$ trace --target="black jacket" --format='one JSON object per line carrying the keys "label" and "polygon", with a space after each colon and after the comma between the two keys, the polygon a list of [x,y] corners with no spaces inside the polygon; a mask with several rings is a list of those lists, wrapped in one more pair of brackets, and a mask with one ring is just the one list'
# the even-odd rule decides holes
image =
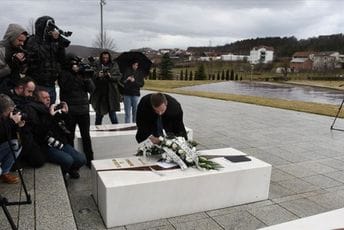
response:
{"label": "black jacket", "polygon": [[30,127],[32,133],[37,144],[38,144],[42,147],[47,147],[47,137],[50,136],[55,138],[63,143],[67,143],[67,135],[58,123],[65,120],[67,115],[61,114],[57,114],[53,116],[49,113],[49,109],[41,102],[33,101],[28,105],[26,110],[28,114],[28,122],[27,122]]}
{"label": "black jacket", "polygon": [[[146,139],[151,135],[157,136],[157,124],[158,114],[156,114],[151,104],[150,99],[150,94],[143,96],[138,104],[136,121],[137,127],[136,139],[139,144]],[[174,98],[170,96],[165,94],[168,102],[166,111],[162,116],[163,127],[167,134],[172,134],[176,136],[182,136],[187,140],[187,136],[183,120],[183,112],[181,106],[178,101]]]}
{"label": "black jacket", "polygon": [[[130,68],[131,69],[126,70],[126,71],[121,79],[121,82],[123,86],[122,94],[124,95],[131,96],[140,96],[140,88],[144,86],[144,79],[143,75],[145,75],[139,70],[134,71],[134,70]],[[127,78],[130,76],[134,76],[135,80],[134,82],[128,81],[127,82]]]}
{"label": "black jacket", "polygon": [[3,143],[11,139],[17,139],[16,134],[17,127],[14,121],[11,119],[7,117],[0,117],[0,143]]}
{"label": "black jacket", "polygon": [[35,23],[35,35],[28,38],[25,47],[29,54],[29,67],[27,71],[27,75],[34,79],[37,84],[44,86],[53,87],[60,73],[61,69],[61,65],[64,61],[65,55],[65,49],[66,45],[64,42],[64,38],[60,36],[59,39],[55,40],[49,35],[47,34],[46,27],[48,19],[54,21],[50,16],[39,17]]}
{"label": "black jacket", "polygon": [[93,93],[95,86],[92,79],[83,77],[82,74],[78,74],[67,70],[63,70],[60,77],[58,81],[60,88],[60,100],[67,102],[69,110],[69,114],[74,115],[81,115],[89,113],[89,104],[88,93]]}

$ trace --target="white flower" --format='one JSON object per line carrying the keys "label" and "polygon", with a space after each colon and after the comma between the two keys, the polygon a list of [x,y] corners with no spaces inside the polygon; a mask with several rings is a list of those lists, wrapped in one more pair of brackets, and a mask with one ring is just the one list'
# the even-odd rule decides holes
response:
{"label": "white flower", "polygon": [[163,141],[164,139],[164,137],[160,136],[159,135],[159,139],[158,137],[159,141]]}
{"label": "white flower", "polygon": [[172,144],[172,149],[175,150],[177,149],[178,145],[175,143]]}
{"label": "white flower", "polygon": [[171,140],[167,140],[165,144],[166,146],[170,147],[172,145],[172,141]]}
{"label": "white flower", "polygon": [[193,161],[193,159],[191,157],[187,156],[185,160],[189,163],[192,163]]}
{"label": "white flower", "polygon": [[196,147],[192,147],[192,151],[196,152]]}

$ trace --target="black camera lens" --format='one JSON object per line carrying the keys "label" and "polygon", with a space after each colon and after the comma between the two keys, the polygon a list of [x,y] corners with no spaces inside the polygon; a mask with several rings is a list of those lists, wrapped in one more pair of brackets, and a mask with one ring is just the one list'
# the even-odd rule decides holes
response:
{"label": "black camera lens", "polygon": [[61,103],[57,105],[56,105],[54,109],[55,111],[59,110],[63,108],[63,104]]}

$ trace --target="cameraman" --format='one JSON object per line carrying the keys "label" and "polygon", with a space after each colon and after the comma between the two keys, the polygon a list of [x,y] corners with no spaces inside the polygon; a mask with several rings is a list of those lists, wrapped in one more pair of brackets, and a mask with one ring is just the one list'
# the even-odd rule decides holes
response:
{"label": "cameraman", "polygon": [[55,81],[57,80],[61,70],[61,65],[64,61],[65,55],[65,48],[69,46],[70,41],[60,35],[60,32],[56,28],[55,23],[53,18],[48,16],[42,16],[36,20],[35,25],[35,35],[28,38],[25,48],[31,55],[33,60],[30,60],[30,64],[27,73],[28,76],[35,80],[38,86],[42,86],[46,88],[51,98],[51,102],[55,103],[56,98]]}
{"label": "cameraman", "polygon": [[96,113],[95,125],[101,125],[102,123],[103,116],[108,113],[112,124],[117,124],[118,122],[116,114],[116,111],[120,111],[120,95],[118,87],[118,83],[121,77],[121,72],[120,74],[119,68],[116,62],[112,62],[111,56],[109,52],[105,51],[100,54],[99,60],[96,64],[95,80],[94,81],[96,88],[94,92],[91,97],[91,103]]}
{"label": "cameraman", "polygon": [[70,115],[67,127],[71,134],[68,143],[72,146],[74,146],[75,129],[77,124],[79,126],[80,132],[82,139],[83,146],[83,150],[86,156],[87,162],[87,166],[90,167],[91,165],[91,160],[93,160],[93,153],[90,135],[89,132],[90,128],[90,124],[89,105],[88,93],[93,93],[95,86],[91,78],[94,72],[89,65],[82,63],[80,58],[72,54],[67,54],[66,58],[66,62],[64,66],[60,77],[58,81],[60,88],[60,100],[67,102],[69,110],[68,114]]}
{"label": "cameraman", "polygon": [[70,177],[76,179],[80,177],[78,171],[86,162],[85,156],[77,151],[70,145],[68,144],[67,137],[70,133],[64,125],[64,121],[66,118],[66,114],[68,111],[68,107],[65,102],[61,102],[61,108],[57,110],[57,105],[54,104],[50,105],[50,97],[48,92],[43,88],[37,87],[34,93],[35,100],[31,103],[27,110],[31,128],[35,140],[40,146],[42,151],[46,153],[49,161],[60,165],[64,176],[68,173]]}
{"label": "cameraman", "polygon": [[15,113],[13,112],[15,105],[13,101],[6,95],[0,93],[0,162],[2,174],[0,177],[1,180],[5,183],[11,184],[18,183],[19,179],[18,177],[9,173],[10,170],[15,161],[13,154],[17,157],[20,153],[21,149],[17,137],[17,128],[25,126],[25,121],[22,121],[20,113]]}
{"label": "cameraman", "polygon": [[24,28],[17,24],[10,24],[7,29],[2,41],[0,41],[0,91],[5,92],[9,90],[14,84],[16,80],[20,79],[20,74],[25,72],[24,63],[26,59],[24,52],[22,51],[22,47],[28,35]]}

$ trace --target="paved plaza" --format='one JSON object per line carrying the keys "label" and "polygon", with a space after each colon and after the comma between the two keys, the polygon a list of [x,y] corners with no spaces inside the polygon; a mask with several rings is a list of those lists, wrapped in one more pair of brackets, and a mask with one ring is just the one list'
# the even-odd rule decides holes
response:
{"label": "paved plaza", "polygon": [[[234,102],[188,96],[174,95],[184,107],[184,124],[194,130],[194,138],[199,144],[198,148],[207,149],[232,147],[273,165],[270,188],[269,199],[261,202],[192,214],[185,216],[175,217],[142,223],[117,227],[112,229],[151,229],[207,229],[211,230],[220,229],[256,229],[344,207],[344,132],[329,130],[334,118],[323,116]],[[90,169],[82,168],[80,180],[70,180],[67,187],[77,229],[106,229],[91,195]],[[340,118],[335,126],[344,128],[344,121]],[[4,214],[0,213],[1,222],[4,223]],[[6,185],[1,184],[1,192]],[[30,229],[23,225],[21,229]],[[54,200],[50,200],[51,204],[54,205]]]}

